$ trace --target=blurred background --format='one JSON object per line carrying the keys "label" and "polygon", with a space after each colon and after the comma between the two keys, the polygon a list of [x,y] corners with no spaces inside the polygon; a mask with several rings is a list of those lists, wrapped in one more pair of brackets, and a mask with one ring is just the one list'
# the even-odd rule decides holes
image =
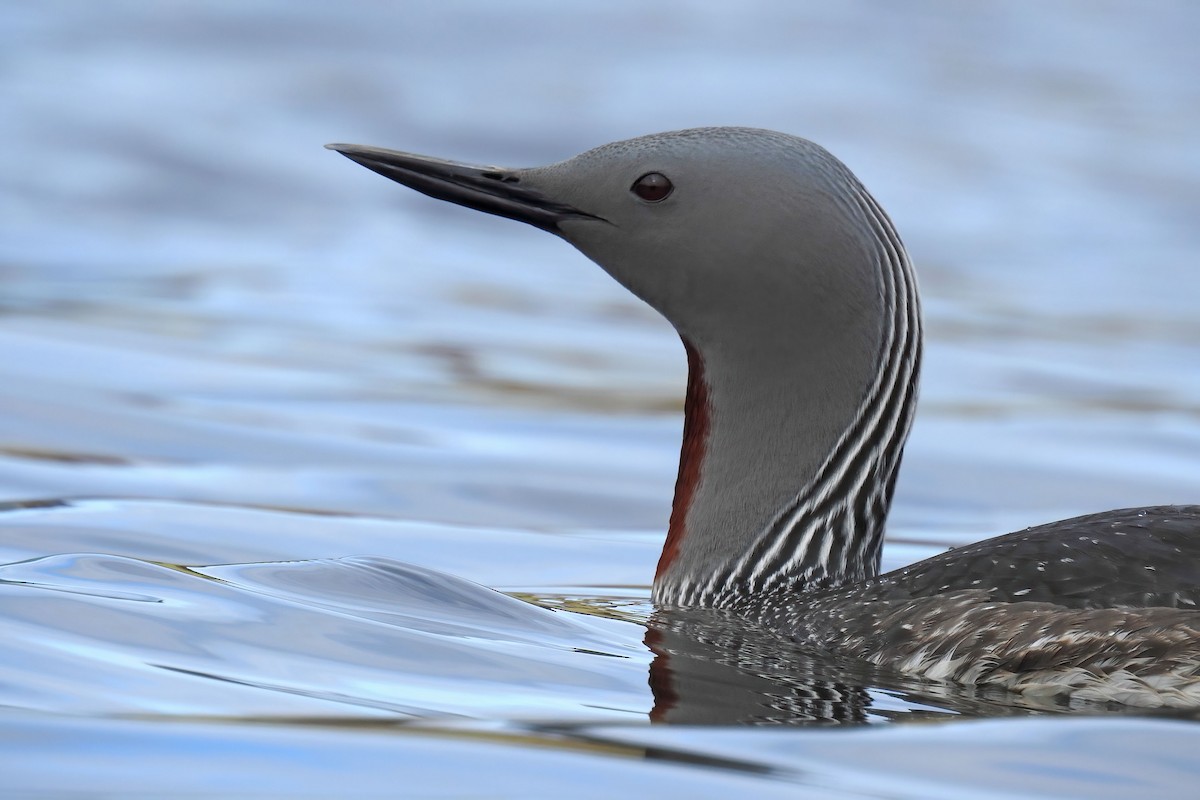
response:
{"label": "blurred background", "polygon": [[[673,474],[684,361],[670,329],[567,246],[534,230],[431,202],[320,149],[329,140],[373,144],[463,160],[519,166],[547,163],[614,139],[689,126],[735,124],[778,129],[817,140],[849,163],[893,217],[920,271],[930,334],[920,416],[901,486],[897,526],[989,530],[1094,508],[1200,497],[1200,324],[1194,312],[1200,288],[1200,148],[1196,148],[1200,63],[1193,37],[1200,15],[1189,3],[1072,2],[969,5],[947,2],[560,4],[550,2],[344,3],[336,6],[243,0],[211,3],[49,2],[3,8],[3,193],[0,197],[0,498],[94,495],[161,496],[463,520],[662,529]],[[470,482],[468,503],[405,488],[431,466],[425,456],[458,464],[439,479]],[[547,467],[576,471],[573,486],[545,485]],[[512,469],[539,473],[520,487]]]}

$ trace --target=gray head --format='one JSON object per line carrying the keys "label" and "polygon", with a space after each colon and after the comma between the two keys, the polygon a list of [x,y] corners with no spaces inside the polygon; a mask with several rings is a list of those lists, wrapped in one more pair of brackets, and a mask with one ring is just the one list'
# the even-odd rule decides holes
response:
{"label": "gray head", "polygon": [[[785,315],[804,316],[822,312],[832,299],[872,304],[878,295],[873,274],[852,267],[863,263],[869,246],[850,204],[839,199],[852,177],[827,151],[806,140],[769,131],[721,128],[659,134],[603,146],[568,161],[528,172],[529,184],[609,222],[606,226],[569,218],[560,225],[561,235],[672,322],[684,337],[702,349],[713,340],[740,332],[753,333],[753,321],[777,310]],[[670,191],[660,200],[653,192],[644,200],[637,182],[645,176]]]}
{"label": "gray head", "polygon": [[[862,266],[873,244],[849,194],[858,183],[844,166],[818,145],[803,139],[771,131],[741,128],[704,128],[657,134],[605,145],[551,166],[526,169],[475,167],[368,147],[330,145],[366,167],[441,199],[535,224],[564,238],[671,321],[684,337],[702,349],[708,341],[743,330],[773,310],[799,318],[825,316],[832,302],[855,317],[877,303],[876,276]],[[638,188],[643,176],[663,176],[664,197]],[[857,326],[874,347],[876,335]]]}
{"label": "gray head", "polygon": [[[723,592],[766,588],[782,580],[840,580],[842,575],[871,573],[878,560],[878,537],[910,415],[907,407],[885,414],[886,430],[854,430],[877,405],[889,402],[891,386],[879,387],[889,351],[904,342],[906,366],[891,381],[913,388],[919,342],[915,295],[902,247],[883,213],[849,171],[824,149],[804,139],[770,131],[742,128],[703,128],[652,135],[605,145],[551,166],[523,169],[472,166],[371,147],[330,145],[364,166],[439,199],[527,222],[564,238],[673,323],[690,350],[689,416],[669,540],[659,567],[655,596],[670,602],[711,602]],[[836,565],[837,548],[824,547],[823,564],[796,552],[815,546],[812,541],[785,543],[803,519],[806,493],[830,490],[821,482],[848,436],[853,476],[878,509],[860,514],[854,539],[867,538]],[[776,561],[774,577],[758,574],[743,562],[752,558]],[[886,458],[861,452],[875,436],[887,437]],[[826,514],[814,524],[832,527]]]}

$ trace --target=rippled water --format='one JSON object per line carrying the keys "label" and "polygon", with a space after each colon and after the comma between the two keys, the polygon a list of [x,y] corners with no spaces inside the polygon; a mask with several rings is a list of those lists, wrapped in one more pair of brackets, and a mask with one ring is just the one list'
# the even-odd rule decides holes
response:
{"label": "rippled water", "polygon": [[5,190],[0,199],[0,729],[0,791],[112,795],[355,794],[611,796],[615,792],[871,797],[1188,796],[1196,782],[1199,729],[1190,720],[1061,714],[809,659],[744,626],[654,614],[647,594],[673,487],[684,363],[670,329],[571,249],[535,230],[432,203],[320,149],[326,141],[356,141],[480,162],[542,164],[616,138],[699,124],[754,124],[812,137],[846,160],[892,214],[920,270],[930,336],[921,406],[892,518],[885,566],[897,566],[950,546],[1056,517],[1125,505],[1200,501],[1200,271],[1197,12],[1188,4],[1064,3],[1033,10],[956,4],[618,3],[569,8],[535,1],[508,4],[42,3],[0,10]]}

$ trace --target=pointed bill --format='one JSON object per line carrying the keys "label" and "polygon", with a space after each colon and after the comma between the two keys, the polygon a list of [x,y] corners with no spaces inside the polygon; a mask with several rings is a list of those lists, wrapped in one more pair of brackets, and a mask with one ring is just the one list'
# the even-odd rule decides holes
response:
{"label": "pointed bill", "polygon": [[429,196],[487,213],[524,222],[551,233],[559,233],[559,223],[568,219],[602,219],[566,204],[558,202],[538,191],[522,184],[521,170],[472,165],[376,147],[348,144],[327,144],[327,148],[338,152],[366,168]]}

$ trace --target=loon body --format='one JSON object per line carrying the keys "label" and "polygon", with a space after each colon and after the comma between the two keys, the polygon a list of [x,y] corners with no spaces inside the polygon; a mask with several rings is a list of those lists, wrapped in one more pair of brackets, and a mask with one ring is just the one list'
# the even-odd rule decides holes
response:
{"label": "loon body", "polygon": [[602,146],[555,165],[526,169],[481,167],[360,145],[329,145],[369,169],[436,198],[531,224],[567,240],[672,323],[684,342],[689,368],[681,458],[669,529],[654,581],[654,601],[662,607],[719,607],[766,624],[799,643],[934,680],[998,687],[1018,692],[1150,706],[1195,707],[1200,698],[1200,506],[1128,509],[1061,521],[973,544],[883,575],[879,571],[884,525],[916,401],[922,342],[918,287],[905,250],[886,214],[850,171],[822,147],[786,134],[748,128],[703,128],[652,135]]}

